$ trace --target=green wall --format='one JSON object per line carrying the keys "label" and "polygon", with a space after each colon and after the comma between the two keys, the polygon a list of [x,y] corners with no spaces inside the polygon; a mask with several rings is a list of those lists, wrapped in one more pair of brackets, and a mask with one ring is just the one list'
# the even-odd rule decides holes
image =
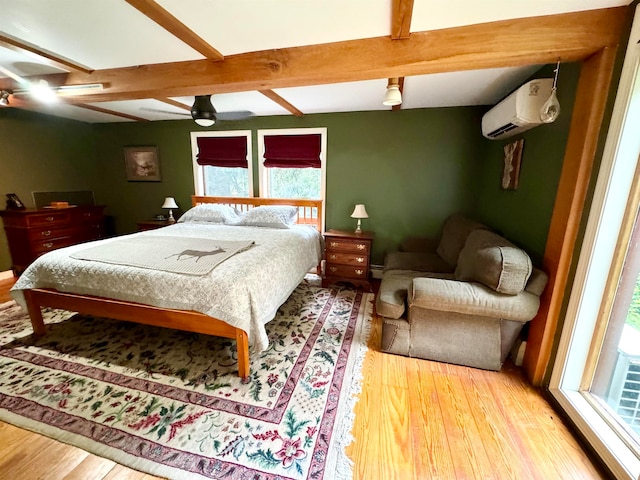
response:
{"label": "green wall", "polygon": [[[535,264],[539,266],[542,260],[561,171],[575,97],[575,93],[580,70],[580,64],[561,64],[557,93],[561,108],[561,114],[554,123],[541,125],[521,134],[505,140],[492,140],[484,139],[481,174],[478,179],[477,201],[475,205],[474,216],[495,229],[527,251]],[[501,185],[504,153],[503,149],[505,145],[520,138],[524,138],[524,144],[518,190],[502,190]],[[535,78],[551,78],[555,66],[547,66],[536,73]]]}
{"label": "green wall", "polygon": [[[8,108],[0,108],[0,208],[5,209],[5,193],[16,193],[27,207],[34,207],[32,191],[68,191],[89,189],[88,179],[93,178],[94,158],[93,128],[90,124]],[[0,271],[8,270],[12,265],[4,231],[0,228]]]}
{"label": "green wall", "polygon": [[[257,194],[257,129],[326,127],[328,142],[326,228],[354,229],[355,221],[349,217],[355,203],[365,203],[370,218],[363,221],[363,227],[376,233],[373,249],[373,263],[381,264],[386,251],[395,249],[402,238],[408,235],[437,235],[444,219],[452,212],[463,211],[482,220],[528,250],[536,261],[542,256],[559,176],[570,117],[573,87],[579,69],[574,66],[562,66],[559,95],[563,111],[556,123],[539,127],[526,133],[520,184],[518,191],[502,191],[500,185],[504,142],[483,139],[480,130],[480,119],[487,107],[468,107],[306,115],[301,118],[290,116],[257,117],[246,121],[221,123],[217,130],[252,130],[253,160]],[[190,131],[204,131],[190,120],[150,122],[125,122],[94,125],[9,109],[0,111],[0,138],[3,146],[0,168],[0,193],[16,192],[28,205],[32,202],[31,191],[93,189],[97,203],[105,204],[119,234],[135,231],[137,222],[162,212],[160,206],[165,196],[174,196],[181,207],[179,214],[190,206],[190,195],[194,194]],[[123,146],[156,145],[160,154],[162,182],[128,182],[125,174]],[[10,267],[4,235],[0,233],[0,271]]]}
{"label": "green wall", "polygon": [[[309,115],[300,118],[289,116],[257,117],[246,121],[221,123],[218,129],[251,130],[253,134],[253,166],[257,173],[257,129],[327,127],[327,187],[326,228],[353,229],[356,223],[350,216],[355,203],[364,203],[370,218],[363,221],[363,229],[376,232],[373,248],[373,263],[382,263],[385,251],[396,248],[401,238],[409,234],[436,235],[445,216],[454,211],[469,211],[474,200],[475,180],[480,170],[483,142],[480,130],[481,107],[467,107],[398,111],[358,112]],[[115,216],[117,233],[134,232],[136,221],[147,219],[161,212],[160,206],[165,196],[174,196],[182,211],[190,205],[190,197],[194,192],[190,132],[206,130],[187,120],[141,123],[95,124],[96,158],[99,175],[92,180],[99,202],[107,204],[109,213]],[[158,145],[163,182],[128,182],[125,175],[122,148],[128,145]],[[254,191],[258,193],[257,176]]]}

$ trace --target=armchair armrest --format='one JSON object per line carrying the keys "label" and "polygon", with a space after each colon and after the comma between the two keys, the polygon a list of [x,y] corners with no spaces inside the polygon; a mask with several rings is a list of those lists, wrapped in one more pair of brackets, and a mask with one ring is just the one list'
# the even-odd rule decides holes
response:
{"label": "armchair armrest", "polygon": [[516,295],[507,295],[496,292],[482,284],[474,282],[464,282],[435,278],[421,278],[414,279],[408,293],[408,306],[438,311],[445,311],[525,322],[531,320],[537,313],[539,306],[539,297],[526,291]]}

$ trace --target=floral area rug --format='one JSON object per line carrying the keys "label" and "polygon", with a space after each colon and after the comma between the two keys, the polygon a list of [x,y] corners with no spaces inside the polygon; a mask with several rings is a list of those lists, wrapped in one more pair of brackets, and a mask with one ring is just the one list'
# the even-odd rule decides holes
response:
{"label": "floral area rug", "polygon": [[48,332],[43,338],[34,339],[27,314],[12,302],[0,305],[0,419],[73,445],[138,470],[173,479],[324,479],[351,478],[351,462],[344,454],[344,448],[352,439],[353,409],[361,383],[361,369],[370,325],[373,295],[346,288],[321,288],[306,280],[300,284],[267,327],[271,346],[262,354],[252,354],[250,382],[243,385],[237,375],[235,341],[48,309],[43,310]]}

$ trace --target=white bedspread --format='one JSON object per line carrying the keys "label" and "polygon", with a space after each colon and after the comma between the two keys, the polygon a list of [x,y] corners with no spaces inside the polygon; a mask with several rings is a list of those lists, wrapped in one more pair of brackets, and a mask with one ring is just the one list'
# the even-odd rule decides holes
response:
{"label": "white bedspread", "polygon": [[[52,251],[39,258],[25,270],[11,291],[12,295],[20,305],[25,306],[22,290],[33,288],[54,288],[60,291],[92,295],[134,302],[166,308],[197,311],[224,321],[247,332],[253,351],[260,352],[269,346],[264,324],[273,319],[279,306],[284,302],[310,269],[321,261],[321,237],[318,231],[310,226],[296,225],[289,229],[280,229],[212,224],[180,223],[163,228],[134,234],[130,236],[143,236],[166,235],[210,238],[218,240],[252,240],[256,242],[252,248],[221,263],[207,275],[197,276],[75,259],[69,255],[90,245],[81,244]],[[120,237],[98,241],[91,244],[111,242]]]}

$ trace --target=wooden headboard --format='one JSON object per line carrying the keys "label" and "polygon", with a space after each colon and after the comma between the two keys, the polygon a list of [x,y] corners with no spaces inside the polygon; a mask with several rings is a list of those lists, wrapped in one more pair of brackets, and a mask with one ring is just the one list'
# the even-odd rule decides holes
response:
{"label": "wooden headboard", "polygon": [[288,205],[298,207],[298,215],[296,223],[303,224],[314,225],[322,233],[322,210],[323,200],[301,199],[284,199],[253,197],[223,197],[201,196],[192,195],[192,207],[199,204],[210,203],[221,204],[230,206],[234,208],[239,212],[245,212],[254,207],[268,205]]}

